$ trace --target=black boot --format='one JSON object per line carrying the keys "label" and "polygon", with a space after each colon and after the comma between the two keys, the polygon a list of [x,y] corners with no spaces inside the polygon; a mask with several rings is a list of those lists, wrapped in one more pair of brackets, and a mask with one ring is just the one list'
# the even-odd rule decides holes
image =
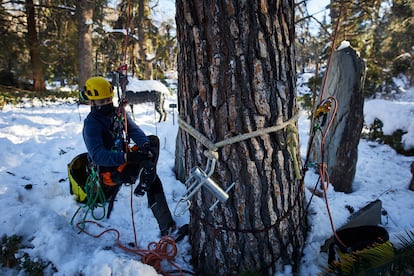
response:
{"label": "black boot", "polygon": [[165,197],[163,193],[158,193],[160,194],[150,195],[148,193],[149,202],[153,203],[150,206],[154,216],[156,219],[158,223],[161,234],[161,236],[163,236],[171,234],[176,228],[176,224],[172,217],[171,213],[168,207]]}

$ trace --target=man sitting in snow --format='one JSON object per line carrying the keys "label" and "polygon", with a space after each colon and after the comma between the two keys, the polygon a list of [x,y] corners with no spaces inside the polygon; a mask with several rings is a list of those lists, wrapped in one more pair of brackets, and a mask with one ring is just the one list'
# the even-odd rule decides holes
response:
{"label": "man sitting in snow", "polygon": [[[92,77],[85,82],[85,88],[81,96],[88,98],[91,110],[84,122],[83,136],[88,152],[88,156],[91,164],[97,167],[105,195],[109,201],[114,196],[122,183],[135,183],[139,177],[139,183],[134,191],[134,195],[143,195],[147,192],[148,203],[158,223],[162,236],[171,234],[176,228],[176,224],[172,217],[166,201],[161,181],[156,172],[156,168],[159,152],[159,140],[157,136],[147,136],[126,113],[118,112],[112,101],[114,95],[113,88],[109,82],[102,77]],[[135,144],[132,149],[125,149],[124,139],[125,133]]]}

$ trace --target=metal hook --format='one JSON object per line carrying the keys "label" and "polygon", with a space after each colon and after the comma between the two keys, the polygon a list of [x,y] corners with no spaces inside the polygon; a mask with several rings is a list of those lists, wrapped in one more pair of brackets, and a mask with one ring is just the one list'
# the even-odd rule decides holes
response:
{"label": "metal hook", "polygon": [[[235,183],[229,186],[227,190],[225,191],[210,178],[210,177],[214,172],[216,161],[218,157],[217,152],[205,151],[204,154],[208,158],[205,171],[198,167],[195,167],[191,170],[189,178],[185,182],[186,187],[188,187],[185,193],[180,199],[177,204],[174,211],[175,216],[181,216],[189,209],[191,205],[190,198],[194,196],[196,192],[204,186],[212,193],[216,196],[217,200],[209,209],[211,212],[217,205],[220,202],[225,203],[229,197],[228,191],[234,187]],[[182,204],[187,204],[183,207],[179,208]],[[177,214],[177,209],[181,211]]]}

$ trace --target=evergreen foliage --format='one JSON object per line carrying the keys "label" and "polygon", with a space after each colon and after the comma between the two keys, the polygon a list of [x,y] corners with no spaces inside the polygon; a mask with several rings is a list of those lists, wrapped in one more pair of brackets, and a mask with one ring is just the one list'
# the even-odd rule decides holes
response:
{"label": "evergreen foliage", "polygon": [[[77,63],[78,57],[78,29],[75,11],[79,1],[69,0],[35,2],[36,29],[40,43],[40,56],[45,81],[56,80],[71,84],[77,84],[79,68]],[[174,31],[174,22],[161,22],[156,26],[151,19],[151,8],[147,0],[138,2],[145,4],[145,12],[142,24],[138,24],[137,15],[138,4],[131,4],[131,15],[129,28],[130,36],[128,48],[128,54],[131,59],[127,61],[137,76],[143,76],[143,62],[148,60],[148,56],[153,55],[150,62],[156,64],[153,78],[162,78],[164,72],[175,65],[176,45],[175,36],[170,34]],[[128,1],[122,1],[118,8],[120,12],[111,8],[106,0],[94,1],[93,22],[86,22],[93,25],[93,31],[94,75],[105,75],[109,72],[115,70],[123,61],[125,42],[124,30],[128,19],[126,10]],[[26,42],[27,37],[26,18],[24,12],[24,2],[16,0],[0,0],[0,23],[0,32],[2,36],[0,43],[0,71],[5,73],[1,76],[12,75],[25,82],[30,82],[32,78],[32,66],[30,61],[29,48]],[[137,40],[144,39],[147,56],[141,57],[133,53],[136,49]],[[14,79],[3,79],[1,84],[19,87],[16,83],[11,83]],[[141,30],[145,34],[144,38],[139,38],[137,30]],[[109,28],[119,28],[118,32],[109,30]]]}
{"label": "evergreen foliage", "polygon": [[414,149],[405,150],[402,141],[402,136],[408,132],[400,129],[395,130],[394,132],[389,135],[385,135],[383,131],[383,123],[379,118],[375,118],[372,124],[364,127],[367,129],[366,133],[362,133],[362,137],[370,141],[374,141],[382,144],[386,144],[395,149],[397,153],[402,154],[408,156],[414,156]]}
{"label": "evergreen foliage", "polygon": [[[325,63],[331,52],[331,42],[339,15],[340,22],[335,44],[336,48],[342,40],[347,40],[366,62],[367,67],[364,90],[365,97],[375,96],[378,92],[384,94],[398,92],[404,87],[399,87],[395,79],[405,80],[405,86],[412,86],[414,82],[414,53],[413,49],[414,41],[414,2],[407,0],[395,0],[391,1],[381,0],[366,1],[332,0],[328,8],[331,19],[328,25],[325,19],[321,22],[316,20],[314,15],[308,15],[303,12],[303,2],[297,6],[297,12],[301,17],[296,23],[297,35],[298,68],[301,72],[311,60],[313,65]],[[310,22],[317,23],[320,27],[317,35],[313,35],[308,31]],[[304,18],[308,23],[304,24]]]}
{"label": "evergreen foliage", "polygon": [[[367,97],[377,92],[390,93],[399,90],[394,78],[406,79],[406,85],[414,85],[414,15],[414,2],[409,0],[382,0],[364,1],[332,0],[327,9],[330,20],[325,16],[320,20],[307,12],[306,1],[299,1],[296,7],[296,45],[298,70],[302,72],[309,71],[312,66],[325,64],[330,52],[330,44],[341,3],[343,7],[337,42],[347,39],[367,62],[367,73],[364,91]],[[140,0],[128,5],[128,1],[124,0],[114,9],[108,5],[108,0],[95,1],[93,24],[94,32],[93,49],[94,55],[94,74],[106,76],[124,61],[125,35],[123,31],[129,22],[128,64],[135,75],[141,78],[162,79],[165,72],[175,68],[177,48],[175,37],[175,24],[171,21],[159,22],[155,23],[151,17],[151,7],[148,0]],[[54,1],[41,1],[34,5],[42,65],[45,80],[62,80],[69,84],[77,84],[79,70],[77,65],[78,43],[75,9],[78,1],[72,0],[58,0]],[[2,36],[0,43],[0,71],[12,74],[25,83],[32,81],[32,69],[30,61],[29,48],[26,42],[27,30],[22,1],[14,0],[0,0],[0,32]],[[315,33],[311,31],[311,25],[318,26],[319,30]],[[119,31],[108,31],[108,26],[115,29]]]}
{"label": "evergreen foliage", "polygon": [[26,274],[23,275],[39,276],[44,275],[51,275],[57,271],[55,267],[51,262],[37,258],[34,261],[27,252],[24,252],[24,249],[28,247],[22,244],[23,238],[22,236],[14,235],[10,236],[4,235],[0,241],[0,263],[1,267],[6,267],[18,271],[22,271]]}
{"label": "evergreen foliage", "polygon": [[[369,248],[369,253],[361,251],[356,251],[339,261],[333,262],[329,267],[322,275],[365,275],[369,276],[382,275],[412,275],[414,267],[414,231],[408,231],[403,235],[398,236],[400,243],[399,247],[394,247],[394,256],[385,262],[384,254],[388,254],[390,253],[375,244]],[[343,273],[343,268],[345,267],[351,269],[352,274],[347,273]]]}

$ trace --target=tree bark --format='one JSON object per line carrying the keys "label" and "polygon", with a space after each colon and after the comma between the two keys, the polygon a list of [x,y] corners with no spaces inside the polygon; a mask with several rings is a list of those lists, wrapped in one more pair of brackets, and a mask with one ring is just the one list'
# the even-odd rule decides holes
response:
{"label": "tree bark", "polygon": [[82,89],[87,79],[91,77],[93,73],[93,64],[92,41],[92,32],[93,12],[95,1],[85,0],[79,0],[76,5],[76,10],[78,26],[78,64],[79,68],[78,73],[78,80],[79,89]]}
{"label": "tree bark", "polygon": [[[214,143],[234,136],[277,125],[292,118],[297,112],[295,74],[294,31],[294,1],[232,1],[176,0],[177,35],[179,48],[178,61],[178,106],[180,118],[200,132]],[[263,135],[219,148],[217,167],[211,178],[225,190],[233,181],[236,187],[229,192],[230,198],[211,212],[209,208],[217,199],[204,187],[193,197],[190,212],[190,240],[192,247],[193,263],[198,275],[236,275],[246,271],[272,275],[290,264],[296,272],[305,239],[306,225],[304,190],[300,175],[295,175],[294,169],[295,163],[301,168],[299,149],[299,143],[294,146],[288,141],[288,131],[283,129],[274,133]],[[180,128],[176,143],[182,142],[182,147],[177,147],[176,171],[184,171],[187,176],[194,166],[204,169],[207,160],[203,154],[206,148]]]}
{"label": "tree bark", "polygon": [[141,26],[138,28],[139,50],[139,54],[142,64],[143,62],[144,75],[144,79],[151,80],[153,79],[152,75],[153,69],[152,64],[153,60],[148,58],[147,55],[148,50],[147,47],[147,36],[145,33],[148,29],[146,17],[146,10],[149,10],[148,4],[148,0],[139,0],[138,13],[138,26]]}
{"label": "tree bark", "polygon": [[33,91],[45,91],[46,89],[44,80],[42,64],[40,54],[40,44],[38,39],[36,26],[35,11],[34,7],[33,0],[26,0],[25,5],[27,20],[27,27],[28,33],[27,40],[28,46],[30,50],[31,63],[33,78]]}

